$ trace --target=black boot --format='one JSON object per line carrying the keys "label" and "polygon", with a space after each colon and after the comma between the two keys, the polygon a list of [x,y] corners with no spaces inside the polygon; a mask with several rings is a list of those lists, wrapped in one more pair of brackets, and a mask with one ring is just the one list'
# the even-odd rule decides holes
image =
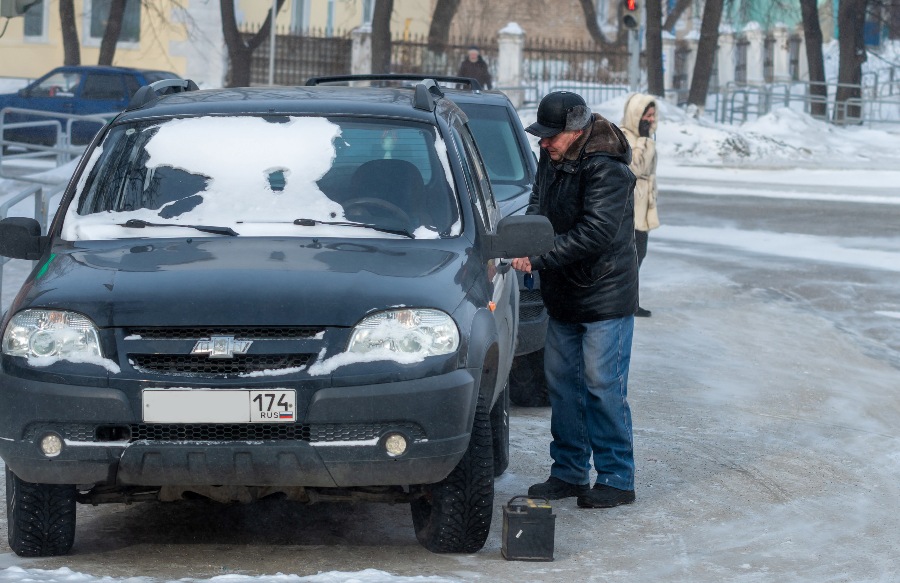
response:
{"label": "black boot", "polygon": [[548,500],[554,500],[572,497],[579,497],[586,494],[590,491],[589,484],[579,485],[572,484],[551,476],[547,481],[533,485],[529,488],[528,493],[529,496],[544,498]]}
{"label": "black boot", "polygon": [[635,313],[635,317],[650,317],[651,315],[651,311],[640,307],[638,307]]}
{"label": "black boot", "polygon": [[611,508],[623,504],[629,504],[635,501],[636,498],[634,490],[622,490],[602,484],[595,484],[593,488],[577,498],[577,506],[584,508]]}

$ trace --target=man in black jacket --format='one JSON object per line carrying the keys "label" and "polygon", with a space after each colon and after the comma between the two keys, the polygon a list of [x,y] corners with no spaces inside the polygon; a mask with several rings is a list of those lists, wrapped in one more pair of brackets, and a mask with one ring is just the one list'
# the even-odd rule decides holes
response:
{"label": "man in black jacket", "polygon": [[[604,508],[634,502],[634,469],[631,415],[627,399],[627,386],[638,286],[633,224],[633,194],[635,178],[629,168],[631,151],[626,138],[616,125],[590,110],[579,95],[559,90],[542,98],[536,120],[526,131],[540,137],[541,152],[537,175],[527,213],[548,216],[556,234],[553,249],[542,256],[513,259],[513,267],[526,272],[539,271],[544,301],[550,317],[545,347],[545,369],[552,408],[550,453],[553,460],[549,480],[529,487],[529,495],[553,499],[576,497],[579,507]],[[591,455],[598,478],[590,488]]]}

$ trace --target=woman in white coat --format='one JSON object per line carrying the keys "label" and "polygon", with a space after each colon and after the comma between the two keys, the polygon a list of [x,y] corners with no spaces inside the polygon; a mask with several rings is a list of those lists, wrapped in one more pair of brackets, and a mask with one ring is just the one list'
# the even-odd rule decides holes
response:
{"label": "woman in white coat", "polygon": [[[634,193],[635,240],[637,249],[639,269],[646,254],[649,235],[649,231],[658,227],[656,171],[657,161],[655,142],[653,138],[657,127],[657,110],[656,99],[650,95],[635,93],[628,98],[625,105],[623,119],[620,126],[632,149],[632,160],[630,168],[637,178]],[[651,311],[639,306],[635,314],[639,317],[650,317]]]}

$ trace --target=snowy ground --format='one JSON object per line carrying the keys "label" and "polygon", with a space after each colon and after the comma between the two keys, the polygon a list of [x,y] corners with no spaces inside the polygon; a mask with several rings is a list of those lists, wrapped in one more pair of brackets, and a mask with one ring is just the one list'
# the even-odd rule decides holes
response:
{"label": "snowy ground", "polygon": [[[548,410],[513,409],[510,470],[498,480],[493,527],[486,549],[474,555],[438,557],[417,546],[406,508],[367,505],[221,507],[199,504],[79,508],[79,529],[72,557],[29,561],[11,554],[5,543],[5,517],[0,525],[0,582],[78,583],[93,581],[148,583],[157,581],[290,582],[603,581],[888,582],[900,579],[895,550],[900,544],[898,427],[900,423],[900,290],[895,286],[900,265],[900,135],[863,128],[834,128],[785,109],[743,126],[720,126],[685,118],[677,109],[664,106],[658,136],[661,228],[651,234],[649,255],[642,270],[642,302],[654,316],[637,322],[630,392],[635,422],[637,504],[599,512],[578,510],[572,500],[556,502],[557,532],[554,563],[505,562],[500,556],[500,505],[547,475]],[[24,264],[6,266],[2,302],[7,307],[24,275]],[[593,108],[614,121],[620,120],[624,97]],[[20,187],[9,181],[0,181],[0,197]],[[521,112],[528,123],[534,110]]]}

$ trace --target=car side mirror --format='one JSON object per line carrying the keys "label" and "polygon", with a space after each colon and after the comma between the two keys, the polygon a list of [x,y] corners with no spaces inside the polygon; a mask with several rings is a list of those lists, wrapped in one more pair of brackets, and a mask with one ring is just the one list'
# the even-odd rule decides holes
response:
{"label": "car side mirror", "polygon": [[20,217],[10,217],[0,221],[0,255],[16,259],[36,260],[41,258],[47,238],[41,236],[41,227],[38,221],[32,218]]}
{"label": "car side mirror", "polygon": [[513,215],[502,218],[499,223],[496,234],[488,236],[488,243],[490,250],[489,256],[508,259],[512,258],[533,256],[545,253],[553,248],[554,234],[551,222],[543,215]]}
{"label": "car side mirror", "polygon": [[24,88],[23,89],[19,89],[16,94],[20,97],[27,97],[28,95],[28,90]]}

